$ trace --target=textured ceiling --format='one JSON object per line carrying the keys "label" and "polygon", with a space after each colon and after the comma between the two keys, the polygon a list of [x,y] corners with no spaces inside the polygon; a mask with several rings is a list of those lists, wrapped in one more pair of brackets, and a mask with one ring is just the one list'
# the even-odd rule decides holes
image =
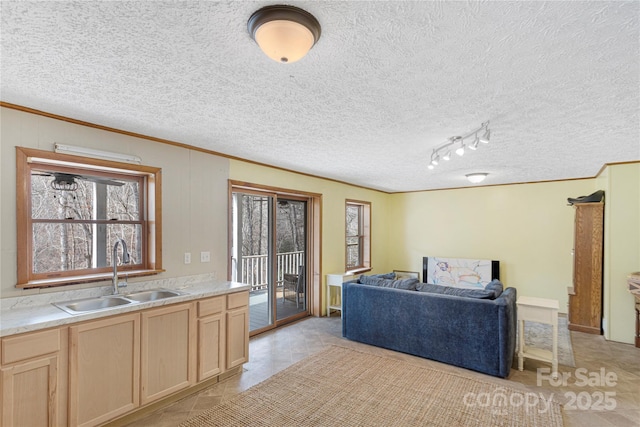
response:
{"label": "textured ceiling", "polygon": [[[322,25],[322,38],[305,58],[290,65],[269,60],[247,34],[246,21],[255,10],[270,3],[245,1],[27,2],[2,1],[0,100],[118,129],[166,139],[263,163],[387,191],[404,191],[469,186],[463,175],[474,171],[491,173],[482,185],[593,177],[605,163],[640,159],[640,1],[555,2],[523,1],[502,2],[304,1],[291,3],[312,13]],[[429,171],[427,167],[431,151],[450,137],[468,132],[491,120],[492,142]]]}

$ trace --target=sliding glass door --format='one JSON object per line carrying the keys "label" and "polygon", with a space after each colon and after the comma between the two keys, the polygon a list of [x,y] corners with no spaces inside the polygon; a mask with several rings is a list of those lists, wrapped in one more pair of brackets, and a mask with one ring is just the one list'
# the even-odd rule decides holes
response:
{"label": "sliding glass door", "polygon": [[278,292],[276,304],[276,320],[282,320],[307,311],[307,287],[305,278],[307,253],[306,249],[307,239],[307,201],[279,198],[276,217],[276,269],[278,288],[282,290]]}
{"label": "sliding glass door", "polygon": [[250,332],[259,332],[275,327],[280,322],[287,321],[306,315],[308,311],[306,269],[307,271],[307,200],[290,197],[278,197],[276,193],[235,191],[232,194],[232,231],[233,237],[231,266],[232,280],[250,285]]}

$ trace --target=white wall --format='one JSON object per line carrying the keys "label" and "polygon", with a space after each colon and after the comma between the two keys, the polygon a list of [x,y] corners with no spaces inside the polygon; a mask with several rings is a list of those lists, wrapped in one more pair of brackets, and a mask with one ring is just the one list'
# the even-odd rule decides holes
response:
{"label": "white wall", "polygon": [[[134,154],[142,158],[143,164],[162,168],[163,268],[167,271],[153,278],[176,277],[210,273],[215,273],[223,279],[226,275],[227,251],[227,180],[229,172],[229,163],[227,159],[192,150],[96,129],[6,108],[0,108],[0,159],[1,163],[0,186],[2,193],[0,209],[0,298],[40,292],[54,292],[61,289],[55,288],[44,290],[20,290],[16,288],[16,260],[15,147],[20,146],[52,151],[54,142],[58,142],[118,152]],[[200,263],[200,251],[211,251],[211,263]],[[192,263],[188,265],[183,264],[184,252],[192,252]],[[74,285],[72,288],[108,285],[108,281],[97,284]],[[146,280],[150,278],[137,278],[129,281]]]}

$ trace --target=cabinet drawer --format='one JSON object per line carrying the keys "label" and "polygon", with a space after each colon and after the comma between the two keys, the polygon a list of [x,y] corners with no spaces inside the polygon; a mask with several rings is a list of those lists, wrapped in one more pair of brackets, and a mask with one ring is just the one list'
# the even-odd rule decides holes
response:
{"label": "cabinet drawer", "polygon": [[203,317],[208,316],[214,314],[221,313],[224,309],[224,296],[220,296],[201,301],[198,302],[198,317]]}
{"label": "cabinet drawer", "polygon": [[7,364],[60,351],[60,329],[46,331],[26,334],[2,339],[2,365]]}
{"label": "cabinet drawer", "polygon": [[249,296],[248,292],[240,292],[227,295],[227,309],[232,309],[240,307],[247,306],[249,302]]}

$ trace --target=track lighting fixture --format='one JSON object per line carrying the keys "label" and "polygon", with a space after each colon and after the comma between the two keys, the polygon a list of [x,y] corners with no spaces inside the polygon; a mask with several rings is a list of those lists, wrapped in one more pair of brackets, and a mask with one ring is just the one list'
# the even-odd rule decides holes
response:
{"label": "track lighting fixture", "polygon": [[[451,152],[452,149],[455,145],[455,153],[459,156],[463,156],[467,147],[471,150],[477,150],[480,141],[485,144],[489,143],[490,136],[489,121],[486,121],[478,128],[462,136],[457,136],[451,137],[445,142],[440,145],[433,150],[428,167],[431,171],[436,166],[441,158],[444,160],[450,160]],[[468,144],[465,144],[465,140],[470,138],[474,137],[473,141]],[[478,136],[482,131],[482,136],[478,138]]]}

